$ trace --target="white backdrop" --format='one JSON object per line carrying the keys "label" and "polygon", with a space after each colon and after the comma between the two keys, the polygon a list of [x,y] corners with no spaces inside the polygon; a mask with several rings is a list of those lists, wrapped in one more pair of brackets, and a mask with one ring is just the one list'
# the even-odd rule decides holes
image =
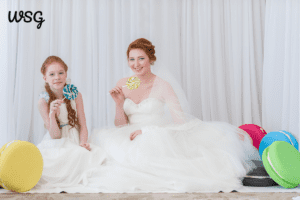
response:
{"label": "white backdrop", "polygon": [[42,119],[39,114],[37,107],[38,95],[44,84],[40,70],[43,61],[50,55],[56,55],[61,57],[69,67],[68,75],[83,94],[86,118],[89,132],[94,128],[100,128],[114,122],[114,102],[107,94],[108,90],[112,88],[120,78],[127,76],[131,73],[126,61],[126,51],[129,44],[134,40],[141,37],[148,39],[156,46],[157,61],[153,68],[163,65],[168,67],[181,82],[191,104],[192,114],[206,121],[225,121],[237,126],[247,123],[261,124],[263,49],[265,1],[257,0],[220,0],[155,0],[147,1],[133,0],[129,1],[107,0],[66,0],[62,1],[58,0],[46,1],[33,0],[19,1],[8,1],[8,10],[12,11],[19,10],[42,11],[45,21],[42,25],[41,29],[37,29],[37,23],[8,23],[8,92],[4,103],[8,109],[7,118],[8,132],[2,133],[8,141],[8,136],[18,139],[31,141],[37,144],[45,132]]}
{"label": "white backdrop", "polygon": [[7,133],[7,108],[5,104],[7,100],[7,98],[5,98],[6,91],[7,73],[7,47],[8,49],[7,42],[7,2],[5,1],[0,0],[0,92],[1,96],[0,101],[0,146],[4,145],[6,141],[10,141],[11,139],[7,137],[9,136]]}
{"label": "white backdrop", "polygon": [[300,108],[299,103],[300,87],[299,89],[300,81],[300,63],[299,59],[300,55],[300,1],[296,0],[281,1],[279,0],[267,0],[266,13],[266,27],[264,67],[263,80],[263,127],[270,131],[286,130],[290,132],[299,139],[299,125],[300,121],[299,116]]}

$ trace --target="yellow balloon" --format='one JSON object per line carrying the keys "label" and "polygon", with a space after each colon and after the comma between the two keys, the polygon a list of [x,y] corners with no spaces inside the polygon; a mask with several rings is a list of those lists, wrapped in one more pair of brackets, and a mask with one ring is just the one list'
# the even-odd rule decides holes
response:
{"label": "yellow balloon", "polygon": [[31,143],[26,141],[14,140],[4,145],[0,150],[0,184],[3,188],[17,192],[25,192],[30,190],[37,184],[40,179],[42,175],[43,167],[43,159],[41,154],[39,150],[35,145]]}
{"label": "yellow balloon", "polygon": [[126,84],[127,88],[131,90],[136,89],[139,87],[141,81],[140,80],[138,77],[131,77],[127,80]]}

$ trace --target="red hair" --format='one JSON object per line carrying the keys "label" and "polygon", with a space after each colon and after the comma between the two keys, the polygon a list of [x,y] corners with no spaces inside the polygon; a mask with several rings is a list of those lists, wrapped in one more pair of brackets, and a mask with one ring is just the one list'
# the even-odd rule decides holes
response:
{"label": "red hair", "polygon": [[[65,99],[67,109],[68,113],[68,117],[69,125],[72,127],[70,128],[77,127],[80,131],[80,125],[78,119],[76,115],[76,111],[72,108],[71,103],[71,101],[67,99]],[[66,73],[68,69],[68,67],[62,59],[56,56],[49,56],[44,62],[41,68],[41,73],[45,76],[47,68],[50,64],[54,63],[58,63],[62,65]],[[48,109],[50,109],[50,103],[55,100],[58,99],[52,91],[48,83],[45,83],[45,88],[47,93],[49,94]],[[61,129],[60,124],[60,123],[57,117],[56,116],[56,120],[59,128]]]}
{"label": "red hair", "polygon": [[131,43],[128,48],[127,53],[127,58],[129,58],[129,52],[133,49],[141,49],[146,53],[149,58],[150,61],[156,61],[155,51],[155,47],[151,42],[144,38],[139,38]]}

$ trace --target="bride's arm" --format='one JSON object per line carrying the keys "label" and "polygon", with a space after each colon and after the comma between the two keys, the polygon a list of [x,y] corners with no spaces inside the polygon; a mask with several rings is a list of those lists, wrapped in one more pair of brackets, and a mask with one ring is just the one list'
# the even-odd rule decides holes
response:
{"label": "bride's arm", "polygon": [[125,95],[123,94],[122,90],[122,86],[125,85],[127,79],[126,78],[122,78],[124,79],[119,80],[116,87],[113,89],[118,89],[118,91],[122,91],[119,93],[115,92],[112,94],[112,96],[116,104],[116,111],[115,118],[114,122],[115,126],[120,126],[127,125],[128,123],[128,118],[123,108],[124,103],[125,99]]}
{"label": "bride's arm", "polygon": [[163,98],[164,98],[170,112],[172,117],[173,121],[178,124],[181,124],[185,122],[184,117],[184,113],[181,106],[178,98],[172,87],[168,82],[164,82]]}
{"label": "bride's arm", "polygon": [[125,113],[124,108],[123,110],[123,105],[116,105],[116,112],[115,119],[114,124],[115,122],[115,126],[120,126],[127,125],[128,123],[128,118],[126,114]]}

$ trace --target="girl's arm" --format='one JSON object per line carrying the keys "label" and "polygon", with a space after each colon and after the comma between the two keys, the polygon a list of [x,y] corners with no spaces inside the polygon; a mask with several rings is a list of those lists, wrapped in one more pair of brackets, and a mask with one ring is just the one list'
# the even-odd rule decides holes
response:
{"label": "girl's arm", "polygon": [[60,139],[61,137],[61,132],[56,121],[56,120],[55,116],[56,112],[52,112],[49,116],[49,111],[47,102],[46,101],[44,98],[40,98],[38,102],[38,108],[40,113],[42,117],[47,130],[48,130],[50,135],[52,139]]}
{"label": "girl's arm", "polygon": [[82,95],[79,91],[78,93],[78,97],[75,100],[76,104],[77,114],[78,120],[81,128],[80,129],[80,134],[79,132],[80,138],[80,145],[87,143],[88,137],[88,132],[86,124],[86,120],[85,115],[83,101]]}

